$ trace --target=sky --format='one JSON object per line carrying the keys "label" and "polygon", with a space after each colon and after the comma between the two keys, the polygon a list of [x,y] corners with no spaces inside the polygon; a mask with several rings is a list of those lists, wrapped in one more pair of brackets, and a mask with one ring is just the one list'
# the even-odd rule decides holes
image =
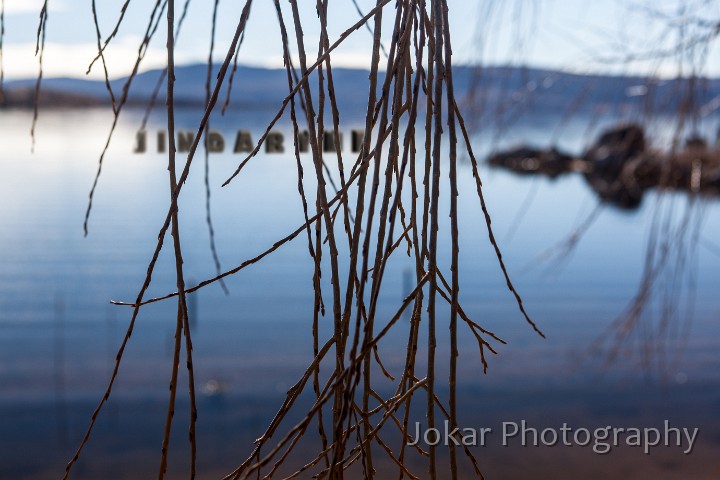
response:
{"label": "sky", "polygon": [[[669,50],[682,31],[690,43],[696,25],[720,17],[720,3],[703,0],[493,0],[448,0],[454,63],[519,64],[580,72],[625,73],[644,73],[652,71],[665,76],[675,75],[679,67],[675,58],[660,62],[643,58],[650,49]],[[44,75],[82,77],[98,48],[89,0],[49,0]],[[5,0],[5,34],[3,58],[5,77],[9,79],[35,77],[39,68],[34,54],[38,15],[43,0]],[[282,66],[282,47],[272,0],[255,0],[239,59],[241,63],[275,67]],[[109,73],[113,78],[129,74],[144,32],[153,1],[130,1],[125,21],[107,53]],[[207,61],[213,3],[208,0],[193,0],[177,46],[176,63],[185,64]],[[333,65],[368,68],[372,41],[369,31],[362,29],[353,33],[333,56]],[[233,36],[244,1],[220,0],[215,60],[220,62]],[[360,18],[351,0],[332,0],[329,5],[329,30],[331,42]],[[316,51],[319,35],[319,25],[313,1],[299,1],[309,53]],[[101,31],[104,37],[111,31],[119,15],[123,0],[97,0]],[[165,64],[164,27],[162,23],[143,63],[143,70],[161,67]],[[700,58],[695,50],[686,58],[707,66],[704,73],[720,76],[720,55],[713,44]],[[356,0],[363,12],[371,11],[375,0]],[[292,18],[286,1],[282,3],[287,21]],[[96,68],[89,77],[100,78],[102,69]],[[642,58],[629,62],[627,51]],[[176,11],[180,11],[184,2],[176,0]],[[388,29],[391,21],[386,14],[385,24]],[[393,12],[391,3],[385,11]]]}

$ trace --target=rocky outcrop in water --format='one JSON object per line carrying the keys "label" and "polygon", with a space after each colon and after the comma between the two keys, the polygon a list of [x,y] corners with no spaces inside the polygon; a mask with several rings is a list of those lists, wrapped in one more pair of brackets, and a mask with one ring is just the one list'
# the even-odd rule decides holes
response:
{"label": "rocky outcrop in water", "polygon": [[590,186],[602,200],[622,208],[632,209],[639,206],[646,191],[651,188],[681,190],[696,194],[701,193],[715,196],[720,195],[720,146],[710,146],[700,137],[695,136],[688,139],[683,146],[666,152],[648,147],[644,129],[638,124],[621,124],[602,132],[597,139],[582,155],[574,156],[554,148],[544,149],[522,146],[493,154],[488,159],[489,164],[521,174],[540,174],[554,178],[563,174],[575,172],[582,174]]}

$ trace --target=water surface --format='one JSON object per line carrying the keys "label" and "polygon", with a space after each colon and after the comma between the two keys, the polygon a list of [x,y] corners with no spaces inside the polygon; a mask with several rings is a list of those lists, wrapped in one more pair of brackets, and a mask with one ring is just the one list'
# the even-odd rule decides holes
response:
{"label": "water surface", "polygon": [[[720,236],[720,210],[716,201],[650,194],[637,212],[603,207],[570,255],[561,262],[540,263],[543,253],[562,242],[597,209],[597,200],[578,175],[553,180],[523,177],[481,168],[493,224],[512,276],[531,315],[548,337],[543,340],[526,325],[507,289],[488,240],[469,163],[460,164],[461,266],[461,304],[471,317],[506,340],[484,376],[471,332],[462,331],[460,368],[461,418],[464,424],[478,427],[525,419],[539,426],[657,426],[667,419],[674,424],[702,429],[694,453],[685,456],[677,449],[660,449],[648,457],[638,448],[619,449],[602,456],[580,447],[505,448],[494,444],[476,451],[489,478],[521,478],[533,471],[535,478],[718,478],[720,464],[712,455],[720,442],[720,333],[717,271],[720,259],[713,245]],[[0,478],[57,478],[76,447],[108,379],[131,312],[108,301],[135,299],[169,204],[166,158],[161,153],[132,154],[140,113],[132,112],[121,122],[103,168],[86,239],[81,226],[89,190],[111,118],[106,111],[41,112],[35,154],[30,154],[29,112],[0,111],[0,410],[0,451],[13,453],[0,462]],[[301,235],[261,262],[228,279],[229,296],[215,284],[192,295],[196,376],[201,389],[199,431],[202,478],[215,478],[238,465],[312,357],[312,263]],[[144,307],[126,353],[118,383],[74,478],[144,478],[156,471],[176,320],[172,301]],[[219,188],[243,157],[230,152],[236,131],[248,128],[257,139],[274,112],[233,113],[212,123],[229,144],[226,153],[210,155],[212,206],[218,251],[224,268],[233,267],[263,251],[303,223],[293,154],[259,155],[231,185]],[[659,204],[674,211],[678,223],[686,211],[703,211],[699,246],[691,250],[684,275],[692,274],[693,312],[682,301],[665,348],[641,355],[652,343],[652,321],[661,311],[655,303],[633,338],[632,354],[606,364],[607,355],[591,350],[637,293],[650,229]],[[198,282],[215,274],[206,226],[202,157],[198,156],[180,201],[181,229],[187,279]],[[410,259],[399,255],[389,266],[379,316],[388,319],[406,292]],[[502,141],[529,141],[547,146],[558,118],[523,118]],[[384,341],[381,352],[387,368],[398,373],[404,359],[407,320]],[[172,292],[175,286],[173,257],[163,252],[148,296]],[[576,151],[591,138],[582,119],[563,128],[562,145]],[[181,414],[174,439],[175,473],[182,472],[186,433]],[[448,350],[446,329],[439,328],[440,379],[446,376]],[[492,131],[475,135],[474,146],[482,156],[496,145]],[[198,111],[181,111],[178,128],[192,129],[198,120]],[[306,191],[313,192],[311,159],[305,154]],[[448,239],[443,237],[442,265],[449,271]],[[291,127],[282,121],[278,128],[289,142]],[[344,127],[347,132],[363,122],[349,117]],[[160,116],[149,127],[150,133],[162,127]],[[210,395],[215,385],[222,385],[223,395]]]}

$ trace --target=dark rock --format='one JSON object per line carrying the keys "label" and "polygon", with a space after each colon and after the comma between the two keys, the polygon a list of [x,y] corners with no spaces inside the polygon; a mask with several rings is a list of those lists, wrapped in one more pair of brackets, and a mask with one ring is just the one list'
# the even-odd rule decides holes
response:
{"label": "dark rock", "polygon": [[573,160],[573,157],[554,148],[546,149],[539,149],[526,146],[521,146],[510,150],[494,154],[487,160],[491,165],[504,167],[518,173],[525,174],[543,174],[554,178],[562,174],[570,171]]}
{"label": "dark rock", "polygon": [[635,209],[641,204],[645,191],[651,188],[678,190],[715,195],[720,194],[720,147],[708,147],[706,140],[698,135],[690,135],[681,148],[666,152],[647,148],[644,131],[641,126],[634,124],[623,124],[604,131],[579,160],[554,148],[544,150],[525,146],[494,154],[489,160],[490,164],[503,167],[519,173],[532,174],[543,174],[553,177],[572,171],[581,171],[589,185],[603,201],[625,209]]}
{"label": "dark rock", "polygon": [[645,137],[643,128],[635,124],[617,126],[604,132],[599,138],[584,154],[583,158],[590,163],[592,174],[617,177],[628,162],[644,152],[646,147]]}

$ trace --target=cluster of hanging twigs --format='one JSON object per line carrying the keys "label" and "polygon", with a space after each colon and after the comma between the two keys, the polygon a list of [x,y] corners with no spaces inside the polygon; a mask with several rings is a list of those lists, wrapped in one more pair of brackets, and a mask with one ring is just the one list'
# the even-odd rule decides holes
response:
{"label": "cluster of hanging twigs", "polygon": [[[299,194],[304,210],[304,223],[260,254],[223,273],[212,246],[218,274],[189,289],[185,283],[177,202],[223,88],[228,88],[225,110],[253,0],[246,0],[238,24],[212,89],[207,81],[207,105],[183,167],[176,165],[174,110],[175,45],[189,0],[176,27],[175,0],[156,0],[133,70],[119,96],[114,94],[104,69],[115,116],[91,191],[85,223],[86,234],[94,194],[110,140],[138,69],[165,12],[167,20],[167,68],[163,76],[167,92],[168,161],[170,205],[142,286],[134,302],[117,304],[132,307],[132,316],[107,387],[77,451],[65,470],[67,478],[88,441],[98,416],[110,395],[142,305],[177,297],[177,313],[169,398],[158,478],[166,475],[183,345],[189,378],[190,424],[190,477],[196,477],[196,407],[192,355],[186,296],[258,262],[305,232],[314,269],[313,359],[243,463],[226,479],[270,478],[281,473],[283,478],[313,475],[318,478],[343,478],[347,471],[373,479],[377,466],[388,460],[397,467],[399,477],[419,478],[406,460],[413,450],[428,460],[426,478],[459,478],[459,449],[468,458],[473,473],[482,478],[478,463],[469,448],[449,443],[448,465],[444,467],[436,447],[408,446],[411,407],[424,397],[427,428],[438,426],[438,416],[458,427],[457,368],[459,330],[464,324],[476,338],[483,367],[487,369],[486,353],[495,351],[489,341],[504,342],[470,318],[460,305],[458,183],[458,143],[462,140],[470,160],[478,198],[493,247],[508,286],[527,322],[537,331],[509,277],[494,236],[470,139],[454,95],[451,40],[447,0],[378,0],[374,8],[353,24],[331,45],[327,25],[328,0],[318,0],[316,6],[321,32],[316,59],[307,56],[298,1],[289,0],[290,20],[278,0],[274,0],[280,31],[289,92],[257,145],[224,185],[228,185],[257,154],[275,123],[289,111],[294,131]],[[327,107],[336,144],[340,144],[340,119],[332,72],[331,54],[349,35],[364,27],[374,35],[363,146],[349,172],[339,148],[334,161],[324,156],[323,144]],[[387,262],[403,243],[415,266],[415,286],[389,320],[377,312]],[[387,372],[380,359],[378,345],[408,309],[410,313],[405,364],[397,380]],[[159,298],[145,299],[168,229],[172,237],[176,271],[176,292]],[[450,347],[448,399],[441,399],[436,371],[437,329],[449,328]],[[298,140],[301,123],[307,128],[317,186],[314,198],[305,189]],[[286,466],[292,453],[314,423],[319,433],[317,455],[298,468]],[[440,215],[450,215],[451,260],[449,281],[438,263]],[[319,333],[325,305],[320,278],[330,264],[332,336],[324,341]],[[281,429],[303,393],[311,391],[315,401],[299,422],[282,435]],[[95,14],[99,61],[105,66],[104,51],[118,31],[130,1],[126,0],[114,29],[103,43]],[[387,399],[374,387],[379,374],[394,381],[395,390]],[[348,244],[348,278],[341,278],[340,242]],[[48,5],[43,6],[37,48],[42,49]],[[421,328],[427,331],[426,359],[418,358]],[[210,64],[214,42],[218,1],[214,2]],[[389,49],[382,46],[382,31],[391,25]],[[441,192],[449,195],[449,212],[440,211]],[[207,217],[212,237],[206,155]],[[449,316],[442,314],[437,300],[449,304]],[[299,65],[293,64],[292,45],[297,48]],[[399,442],[394,450],[384,431]]]}

